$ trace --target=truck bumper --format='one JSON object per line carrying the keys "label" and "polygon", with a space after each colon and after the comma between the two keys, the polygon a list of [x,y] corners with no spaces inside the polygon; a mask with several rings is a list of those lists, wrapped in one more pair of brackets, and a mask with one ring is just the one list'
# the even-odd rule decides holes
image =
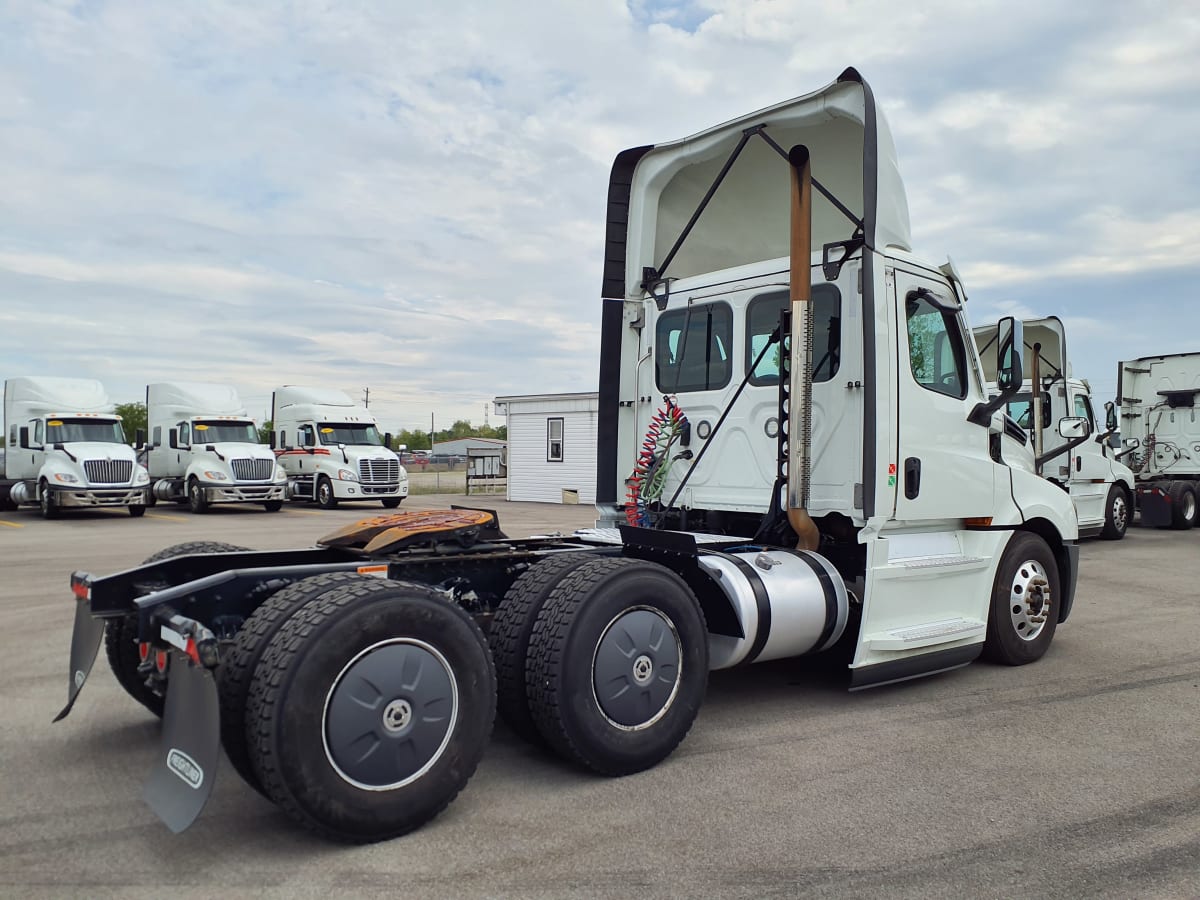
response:
{"label": "truck bumper", "polygon": [[54,488],[54,495],[59,506],[65,508],[88,508],[138,506],[148,504],[149,487],[134,488],[96,489],[68,489]]}
{"label": "truck bumper", "polygon": [[335,496],[341,500],[371,500],[389,497],[406,497],[408,493],[408,482],[390,483],[375,483],[349,482],[335,481],[334,486]]}
{"label": "truck bumper", "polygon": [[219,503],[281,501],[287,499],[287,487],[286,483],[266,485],[239,485],[224,487],[204,487],[205,499],[211,503]]}

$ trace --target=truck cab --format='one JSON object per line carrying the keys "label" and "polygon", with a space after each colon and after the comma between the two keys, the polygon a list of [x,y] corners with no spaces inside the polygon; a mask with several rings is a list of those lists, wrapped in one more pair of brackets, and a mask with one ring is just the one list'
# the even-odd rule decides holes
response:
{"label": "truck cab", "polygon": [[76,508],[124,507],[137,517],[145,512],[148,495],[149,477],[125,437],[120,418],[99,381],[50,377],[19,377],[5,381],[5,420],[9,431],[4,480],[1,486],[12,505],[37,504],[45,518],[57,518],[62,510]]}
{"label": "truck cab", "polygon": [[[1081,538],[1098,536],[1114,540],[1123,539],[1134,512],[1134,479],[1132,471],[1119,458],[1110,441],[1118,428],[1114,404],[1107,404],[1103,423],[1096,415],[1089,382],[1072,376],[1063,323],[1056,316],[1024,320],[1025,366],[1021,390],[1006,402],[1007,412],[1012,421],[1030,435],[1031,454],[1037,472],[1069,493],[1076,510]],[[1082,441],[1062,437],[1057,426],[1066,419],[1085,419],[1090,437]],[[984,358],[996,339],[996,324],[974,329],[976,341]],[[1035,398],[1032,387],[1035,361],[1042,394]],[[985,376],[994,379],[994,373],[985,366]],[[988,383],[993,396],[997,393],[993,380]]]}
{"label": "truck cab", "polygon": [[215,384],[172,382],[147,385],[147,414],[151,440],[144,453],[156,499],[186,502],[193,513],[205,513],[213,503],[261,503],[267,511],[278,511],[286,498],[288,479],[270,447],[260,442],[258,430],[231,386]]}
{"label": "truck cab", "polygon": [[374,416],[364,407],[358,407],[342,391],[285,385],[275,391],[273,397],[273,421],[277,436],[276,451],[279,462],[290,478],[292,498],[310,500],[325,508],[332,508],[342,501],[379,500],[385,508],[396,508],[408,493],[408,475],[397,454],[390,449],[391,434],[381,434]]}

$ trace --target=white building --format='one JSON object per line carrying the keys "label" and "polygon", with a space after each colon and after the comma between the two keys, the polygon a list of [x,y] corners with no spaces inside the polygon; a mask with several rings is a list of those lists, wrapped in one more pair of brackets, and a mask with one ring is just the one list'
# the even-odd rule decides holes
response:
{"label": "white building", "polygon": [[507,416],[507,500],[528,501],[595,504],[597,456],[598,393],[592,392],[497,397],[494,402],[497,414]]}

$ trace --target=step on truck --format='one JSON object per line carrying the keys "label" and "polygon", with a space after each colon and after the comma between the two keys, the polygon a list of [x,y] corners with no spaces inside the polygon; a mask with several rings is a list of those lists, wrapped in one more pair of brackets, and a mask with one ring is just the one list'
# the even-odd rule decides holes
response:
{"label": "step on truck", "polygon": [[[1057,316],[1024,320],[1022,326],[1024,345],[1024,379],[1020,390],[1005,405],[1011,421],[1027,435],[1036,472],[1068,492],[1077,512],[1080,536],[1116,540],[1123,539],[1134,513],[1134,480],[1132,471],[1121,460],[1123,453],[1110,445],[1119,428],[1114,403],[1106,402],[1104,428],[1099,428],[1089,382],[1072,376],[1063,323]],[[994,324],[973,329],[991,391],[995,394],[994,373],[990,367],[998,329]],[[1087,437],[1065,439],[1058,430],[1076,418],[1085,420]],[[1040,390],[1035,394],[1032,386],[1039,382]]]}
{"label": "step on truck", "polygon": [[1146,526],[1189,529],[1196,525],[1200,504],[1200,351],[1139,358],[1118,364],[1117,403],[1120,409],[1121,427],[1137,482],[1136,496],[1140,523]]}
{"label": "step on truck", "polygon": [[162,382],[146,386],[147,423],[150,441],[141,454],[153,482],[153,499],[186,503],[193,513],[206,513],[212,504],[236,503],[260,503],[270,513],[281,509],[287,493],[288,477],[271,448],[259,440],[259,432],[231,385],[178,382]]}
{"label": "step on truck", "polygon": [[910,251],[906,204],[890,133],[866,82],[849,70],[816,92],[681,140],[622,152],[612,166],[603,288],[597,526],[571,534],[509,540],[492,512],[465,509],[383,514],[327,535],[312,549],[258,552],[208,544],[169,548],[138,567],[101,578],[76,571],[70,585],[78,600],[66,709],[76,702],[102,638],[116,678],[144,705],[163,714],[162,742],[145,798],[172,829],[183,829],[201,812],[223,746],[234,769],[301,823],[331,838],[363,842],[396,836],[432,818],[460,791],[480,760],[497,708],[514,733],[589,770],[616,777],[659,764],[686,737],[704,697],[709,670],[832,650],[856,690],[965,666],[979,657],[1014,666],[1040,659],[1071,610],[1078,561],[1076,516],[1066,493],[1012,461],[1023,448],[1005,426],[1003,404],[1021,387],[1021,323],[1005,319],[997,346],[1000,398],[989,399],[954,267],[929,265]]}
{"label": "step on truck", "polygon": [[334,508],[342,501],[380,501],[385,508],[396,508],[408,494],[408,475],[397,454],[391,450],[391,434],[380,434],[376,419],[367,408],[358,406],[343,392],[333,389],[284,385],[273,392],[272,415],[278,460],[290,478],[290,498],[315,502],[323,508]]}
{"label": "step on truck", "polygon": [[0,506],[38,505],[44,518],[56,518],[66,509],[126,508],[132,516],[143,516],[149,499],[149,476],[126,440],[119,415],[100,381],[46,376],[28,376],[6,379],[4,387],[4,410],[7,436],[3,478],[0,482]]}

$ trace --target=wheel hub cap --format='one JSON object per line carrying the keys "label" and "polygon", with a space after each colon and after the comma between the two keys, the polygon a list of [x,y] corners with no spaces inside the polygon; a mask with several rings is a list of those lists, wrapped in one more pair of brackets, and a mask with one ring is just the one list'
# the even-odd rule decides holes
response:
{"label": "wheel hub cap", "polygon": [[377,791],[395,789],[416,780],[435,764],[446,748],[456,721],[458,709],[457,685],[450,665],[437,649],[416,639],[397,639],[379,643],[361,652],[343,668],[326,698],[323,735],[327,759],[341,778],[360,788]]}
{"label": "wheel hub cap", "polygon": [[598,642],[593,661],[593,690],[598,707],[611,724],[624,730],[637,730],[651,726],[667,712],[678,691],[681,669],[681,645],[677,632],[668,618],[658,611],[647,608],[638,608],[622,612],[611,622]]}
{"label": "wheel hub cap", "polygon": [[1015,573],[1010,591],[1010,614],[1015,632],[1022,640],[1031,641],[1037,638],[1044,628],[1052,609],[1052,598],[1047,574],[1040,563],[1030,560],[1021,564]]}
{"label": "wheel hub cap", "polygon": [[1127,516],[1127,510],[1125,501],[1123,495],[1118,495],[1114,501],[1113,512],[1114,523],[1120,531],[1125,528]]}

